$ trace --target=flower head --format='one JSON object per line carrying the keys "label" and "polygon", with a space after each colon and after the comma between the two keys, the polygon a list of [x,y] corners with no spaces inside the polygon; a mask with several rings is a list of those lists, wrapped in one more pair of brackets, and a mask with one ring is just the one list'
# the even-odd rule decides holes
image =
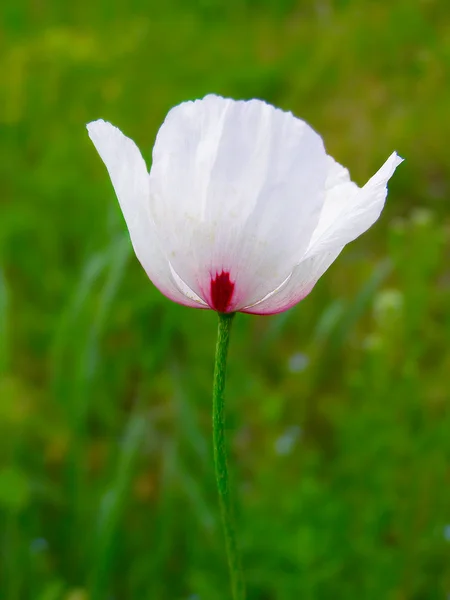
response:
{"label": "flower head", "polygon": [[189,306],[227,312],[239,311],[258,314],[271,314],[286,310],[304,298],[346,245],[367,230],[379,218],[387,193],[387,182],[402,159],[394,152],[376,174],[361,188],[351,181],[348,171],[327,155],[321,137],[305,122],[260,100],[238,101],[210,95],[201,100],[182,103],[169,112],[157,135],[150,174],[137,146],[114,126],[100,119],[87,125],[89,134],[108,170],[127,224],[136,255],[155,286],[173,301]]}

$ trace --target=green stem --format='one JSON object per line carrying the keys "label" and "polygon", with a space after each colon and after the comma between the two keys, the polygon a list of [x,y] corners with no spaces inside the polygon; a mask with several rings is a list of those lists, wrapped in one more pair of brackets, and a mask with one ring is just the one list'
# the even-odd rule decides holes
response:
{"label": "green stem", "polygon": [[236,540],[232,507],[230,497],[225,430],[224,395],[226,376],[227,357],[231,327],[234,313],[218,313],[219,321],[216,349],[213,391],[213,438],[215,467],[224,535],[225,537],[233,600],[245,600],[245,587],[241,562]]}

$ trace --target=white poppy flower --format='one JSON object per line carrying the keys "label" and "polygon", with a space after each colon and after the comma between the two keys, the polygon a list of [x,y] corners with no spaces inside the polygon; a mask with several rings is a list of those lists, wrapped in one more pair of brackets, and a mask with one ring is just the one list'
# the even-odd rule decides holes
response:
{"label": "white poppy flower", "polygon": [[321,137],[305,122],[260,100],[238,101],[210,95],[204,99],[180,104],[169,112],[157,135],[150,174],[137,146],[114,126],[100,119],[87,125],[89,135],[107,168],[125,218],[136,255],[155,286],[172,300],[188,306],[226,312],[239,311],[258,314],[271,314],[286,310],[304,298],[346,245],[367,230],[379,218],[387,193],[387,182],[402,159],[394,152],[362,189],[351,181],[347,170],[327,155]]}

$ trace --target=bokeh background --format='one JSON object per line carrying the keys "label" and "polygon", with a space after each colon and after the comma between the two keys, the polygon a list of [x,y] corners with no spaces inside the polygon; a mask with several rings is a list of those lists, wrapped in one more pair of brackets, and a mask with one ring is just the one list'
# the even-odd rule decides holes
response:
{"label": "bokeh background", "polygon": [[339,1],[261,0],[107,0],[1,0],[0,49],[0,598],[7,600],[219,600],[229,598],[227,569],[216,499],[210,436],[211,385],[216,315],[171,304],[151,285],[132,253],[125,226],[106,171],[87,136],[84,123],[100,117],[115,123],[138,143],[149,163],[157,129],[172,105],[213,92],[237,98],[259,97],[301,116],[323,135],[327,148],[362,185],[395,149],[406,159],[392,179],[387,207],[376,227],[348,247],[306,300],[286,313],[267,318],[237,315],[230,353],[227,411],[239,533],[250,600],[442,600],[450,596],[450,177],[450,22],[446,0]]}

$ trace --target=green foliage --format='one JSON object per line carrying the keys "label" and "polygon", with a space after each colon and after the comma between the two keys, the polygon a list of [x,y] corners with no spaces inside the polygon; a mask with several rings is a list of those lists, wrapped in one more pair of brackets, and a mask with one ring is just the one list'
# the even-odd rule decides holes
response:
{"label": "green foliage", "polygon": [[362,184],[394,149],[407,159],[391,182],[387,209],[372,231],[346,249],[308,298],[289,312],[268,318],[237,315],[230,348],[227,411],[239,529],[250,600],[380,600],[439,600],[450,595],[450,350],[450,257],[448,115],[450,105],[448,11],[445,0],[376,2],[356,0],[303,2],[299,0],[95,1],[26,3],[22,0],[3,0],[0,46],[0,448],[0,598],[7,600],[222,600],[228,597],[228,578],[213,471],[211,432],[211,394],[216,315],[171,304],[150,284],[133,255],[107,174],[87,137],[84,124],[100,116],[115,123],[142,148],[148,160],[157,129],[171,105],[212,92],[235,97],[262,97],[307,119],[324,137],[328,149]]}

